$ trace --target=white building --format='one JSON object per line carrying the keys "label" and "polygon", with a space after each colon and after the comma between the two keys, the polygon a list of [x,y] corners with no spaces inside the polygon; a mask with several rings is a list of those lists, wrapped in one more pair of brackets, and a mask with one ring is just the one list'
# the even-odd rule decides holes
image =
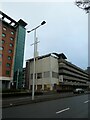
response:
{"label": "white building", "polygon": [[[59,84],[58,68],[58,61],[57,57],[53,54],[50,54],[36,58],[35,65],[35,89],[38,90],[38,89],[41,90],[39,89],[46,90],[44,89],[48,90],[46,89],[52,90],[55,86]],[[32,89],[33,73],[34,63],[33,59],[31,59],[27,61],[26,64],[26,78],[27,82],[26,80],[27,87],[29,87],[29,89]]]}

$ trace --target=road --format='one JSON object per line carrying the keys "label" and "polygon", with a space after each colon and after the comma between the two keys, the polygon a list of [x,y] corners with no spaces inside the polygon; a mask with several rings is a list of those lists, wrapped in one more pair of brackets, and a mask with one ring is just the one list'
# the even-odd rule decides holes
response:
{"label": "road", "polygon": [[73,92],[69,92],[67,93],[62,93],[58,94],[60,93],[50,94],[46,94],[35,96],[34,102],[33,100],[32,102],[32,97],[30,96],[22,96],[18,97],[20,96],[16,97],[12,97],[8,98],[10,97],[4,98],[3,97],[2,104],[3,108],[8,107],[20,105],[25,104],[23,105],[28,104],[32,103],[30,104],[43,101],[47,101],[61,98],[75,96],[77,95],[72,93]]}
{"label": "road", "polygon": [[2,110],[2,114],[3,118],[89,118],[89,110],[88,108],[90,100],[90,94],[88,94],[86,95],[75,96],[73,97],[63,98],[55,100],[48,101],[36,103],[25,105],[18,106],[7,108],[3,108]]}

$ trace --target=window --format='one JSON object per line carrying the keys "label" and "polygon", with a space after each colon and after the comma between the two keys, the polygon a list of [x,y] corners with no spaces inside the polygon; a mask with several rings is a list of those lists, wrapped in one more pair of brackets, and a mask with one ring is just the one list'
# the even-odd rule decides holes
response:
{"label": "window", "polygon": [[7,63],[6,66],[9,67],[10,67],[10,63]]}
{"label": "window", "polygon": [[6,34],[4,33],[2,33],[2,37],[6,37]]}
{"label": "window", "polygon": [[52,77],[57,78],[58,78],[58,73],[54,72],[52,72]]}
{"label": "window", "polygon": [[33,79],[33,74],[31,74],[30,77],[30,79]]}
{"label": "window", "polygon": [[0,58],[2,58],[2,54],[0,52]]}
{"label": "window", "polygon": [[13,47],[13,45],[14,44],[10,43],[10,47]]}
{"label": "window", "polygon": [[0,45],[0,50],[3,50],[5,48],[1,46]]}
{"label": "window", "polygon": [[[30,79],[33,79],[33,74],[30,74]],[[36,72],[35,74],[35,80],[36,78]]]}
{"label": "window", "polygon": [[10,37],[10,40],[13,41],[15,39],[12,37]]}
{"label": "window", "polygon": [[1,67],[2,63],[0,60],[0,65]]}
{"label": "window", "polygon": [[37,79],[38,79],[42,78],[42,73],[37,73]]}
{"label": "window", "polygon": [[12,30],[11,32],[12,36],[14,33]]}
{"label": "window", "polygon": [[3,30],[6,31],[7,30],[6,27],[3,27]]}
{"label": "window", "polygon": [[0,41],[2,42],[3,45],[5,42],[5,40]]}
{"label": "window", "polygon": [[8,69],[6,72],[6,75],[10,75],[10,71]]}
{"label": "window", "polygon": [[46,72],[44,72],[44,78],[50,77],[50,72],[48,71]]}
{"label": "window", "polygon": [[11,58],[12,57],[8,56],[8,60],[11,60]]}
{"label": "window", "polygon": [[11,53],[12,53],[12,50],[9,49],[8,52]]}

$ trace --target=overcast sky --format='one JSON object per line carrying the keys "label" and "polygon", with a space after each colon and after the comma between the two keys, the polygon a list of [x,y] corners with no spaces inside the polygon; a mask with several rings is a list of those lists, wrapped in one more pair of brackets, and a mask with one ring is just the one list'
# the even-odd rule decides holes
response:
{"label": "overcast sky", "polygon": [[[11,17],[15,20],[18,21],[19,19],[23,19],[24,21],[28,23],[28,24],[26,27],[27,30],[30,30],[38,25],[44,20],[46,21],[46,24],[37,29],[37,36],[39,41],[38,48],[39,55],[43,55],[54,52],[60,53],[64,53],[66,56],[68,61],[84,69],[86,69],[88,65],[88,15],[82,10],[75,5],[74,1],[72,2],[52,2],[49,0],[49,2],[30,2],[27,0],[23,2],[19,2],[15,1],[17,2],[8,2],[7,3],[3,1],[1,9],[2,11]],[[34,33],[32,32],[28,34],[26,32],[24,59],[24,68],[25,66],[25,61],[30,58],[33,57],[33,46],[31,46],[34,40]],[[71,0],[66,0],[69,1]]]}

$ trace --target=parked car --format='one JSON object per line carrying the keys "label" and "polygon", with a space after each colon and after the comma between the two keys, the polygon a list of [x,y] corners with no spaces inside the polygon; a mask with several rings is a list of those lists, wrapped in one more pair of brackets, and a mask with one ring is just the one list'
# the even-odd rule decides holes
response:
{"label": "parked car", "polygon": [[81,93],[84,93],[84,89],[80,88],[77,88],[73,90],[73,93],[79,93],[77,94]]}

